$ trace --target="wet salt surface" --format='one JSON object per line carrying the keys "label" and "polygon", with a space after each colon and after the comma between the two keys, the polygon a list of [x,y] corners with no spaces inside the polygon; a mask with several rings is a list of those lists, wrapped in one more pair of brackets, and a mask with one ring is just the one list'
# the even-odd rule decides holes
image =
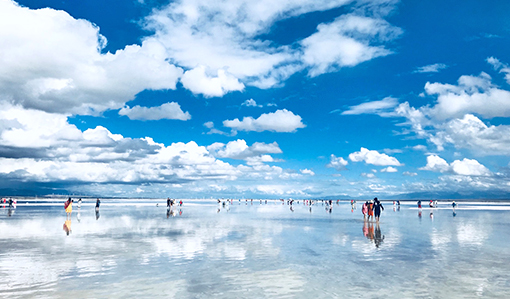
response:
{"label": "wet salt surface", "polygon": [[0,209],[0,297],[17,298],[58,298],[63,297],[86,298],[117,298],[136,297],[169,298],[348,298],[356,297],[371,298],[506,298],[510,287],[509,205],[505,203],[461,203],[454,213],[449,205],[443,204],[437,209],[424,208],[421,212],[412,204],[404,204],[399,211],[386,202],[380,225],[365,223],[359,207],[353,211],[348,203],[334,204],[330,214],[320,203],[312,207],[312,211],[301,203],[290,210],[290,206],[272,202],[265,204],[235,201],[228,209],[211,202],[186,202],[182,208],[177,207],[167,216],[166,204],[122,202],[102,202],[98,220],[92,202],[85,202],[79,211],[74,205],[71,223],[71,232],[68,237],[63,229],[66,218],[63,205],[21,204],[8,217],[8,209]]}

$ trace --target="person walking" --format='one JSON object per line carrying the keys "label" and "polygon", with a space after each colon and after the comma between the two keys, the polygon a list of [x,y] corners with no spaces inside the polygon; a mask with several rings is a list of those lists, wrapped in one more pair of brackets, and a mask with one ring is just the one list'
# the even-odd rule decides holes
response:
{"label": "person walking", "polygon": [[71,218],[72,210],[72,198],[71,200],[70,196],[64,205],[66,213],[67,218],[69,219]]}
{"label": "person walking", "polygon": [[368,219],[369,221],[371,217],[373,221],[374,213],[374,205],[373,201],[370,201],[368,205]]}
{"label": "person walking", "polygon": [[374,212],[376,220],[376,222],[379,222],[381,211],[382,210],[384,210],[384,208],[381,203],[378,199],[377,197],[375,198],[374,199]]}
{"label": "person walking", "polygon": [[367,215],[368,211],[368,204],[369,204],[367,200],[363,205],[362,208],[362,212],[364,216],[364,220],[366,220]]}

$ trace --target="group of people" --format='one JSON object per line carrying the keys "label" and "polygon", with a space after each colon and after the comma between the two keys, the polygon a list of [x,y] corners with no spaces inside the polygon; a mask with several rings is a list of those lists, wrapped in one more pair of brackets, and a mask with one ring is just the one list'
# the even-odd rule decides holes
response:
{"label": "group of people", "polygon": [[[65,231],[68,236],[71,231],[71,218],[73,209],[73,205],[74,201],[70,196],[67,201],[64,204],[64,208],[66,212],[66,220],[63,226],[63,230]],[[96,220],[99,219],[99,210],[100,202],[99,198],[97,198],[95,207],[96,219]],[[81,197],[77,202],[78,214],[78,221],[80,221],[80,212],[82,201]]]}
{"label": "group of people", "polygon": [[[175,205],[177,204],[177,203],[176,199],[173,199],[167,198],[167,208],[170,209]],[[178,204],[180,205],[178,206],[182,206],[183,204],[183,203],[182,199],[181,199]]]}
{"label": "group of people", "polygon": [[376,217],[375,218],[378,223],[380,218],[381,213],[384,209],[383,205],[382,204],[378,199],[377,197],[372,200],[368,201],[367,201],[363,204],[362,208],[362,212],[364,216],[364,219],[369,221],[374,219],[372,218]]}

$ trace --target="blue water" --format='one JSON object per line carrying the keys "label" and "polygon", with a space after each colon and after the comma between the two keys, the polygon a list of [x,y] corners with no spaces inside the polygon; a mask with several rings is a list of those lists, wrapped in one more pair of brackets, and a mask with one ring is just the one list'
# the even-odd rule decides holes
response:
{"label": "blue water", "polygon": [[18,204],[16,210],[0,209],[0,297],[15,298],[326,298],[507,298],[510,287],[510,212],[508,204],[485,210],[483,205],[460,205],[454,213],[449,204],[440,204],[438,209],[424,209],[420,211],[410,204],[394,210],[391,203],[386,203],[379,225],[365,222],[359,208],[351,211],[350,203],[334,204],[331,213],[320,202],[312,207],[294,204],[293,211],[285,203],[235,202],[226,209],[213,202],[187,202],[167,213],[166,204],[146,202],[138,206],[132,202],[104,201],[97,216],[92,201],[84,203],[81,209],[73,208],[69,236],[63,229],[66,218],[63,204],[47,205]]}

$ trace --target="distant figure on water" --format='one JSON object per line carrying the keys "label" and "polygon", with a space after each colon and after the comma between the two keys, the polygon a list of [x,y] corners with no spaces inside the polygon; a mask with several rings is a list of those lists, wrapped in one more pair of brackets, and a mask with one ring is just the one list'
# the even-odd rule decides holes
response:
{"label": "distant figure on water", "polygon": [[418,200],[417,204],[419,209],[421,209],[422,208],[421,201],[422,200]]}
{"label": "distant figure on water", "polygon": [[99,198],[97,198],[95,208],[96,212],[99,212],[100,202]]}
{"label": "distant figure on water", "polygon": [[78,209],[82,208],[81,207],[82,201],[81,197],[78,201]]}
{"label": "distant figure on water", "polygon": [[457,205],[455,201],[453,201],[452,204],[452,208],[455,209]]}
{"label": "distant figure on water", "polygon": [[66,213],[67,218],[69,219],[71,218],[72,210],[72,199],[69,197],[67,201],[65,202],[64,206]]}

